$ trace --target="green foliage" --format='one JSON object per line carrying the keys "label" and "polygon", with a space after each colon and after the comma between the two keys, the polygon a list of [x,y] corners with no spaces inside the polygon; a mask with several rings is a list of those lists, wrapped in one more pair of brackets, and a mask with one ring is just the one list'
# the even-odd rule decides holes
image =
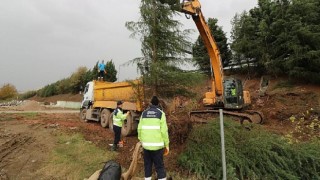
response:
{"label": "green foliage", "polygon": [[[187,40],[188,31],[183,32],[179,29],[180,23],[172,17],[178,12],[173,10],[167,5],[155,0],[141,0],[140,13],[141,17],[139,22],[127,22],[126,27],[132,32],[132,37],[139,36],[142,44],[142,51],[143,57],[134,59],[132,63],[136,63],[144,79],[144,83],[148,86],[152,88],[152,94],[161,95],[166,95],[174,93],[185,93],[183,92],[189,88],[182,86],[186,84],[185,81],[188,77],[191,78],[193,77],[181,70],[179,66],[184,64],[187,60],[186,53],[190,47],[190,44]],[[171,3],[167,1],[162,1],[165,3]],[[177,91],[173,92],[177,87]]]}
{"label": "green foliage", "polygon": [[71,75],[70,80],[70,84],[72,92],[73,93],[77,93],[82,90],[82,87],[86,87],[85,86],[87,82],[86,83],[87,73],[88,71],[86,67],[79,67],[76,72]]}
{"label": "green foliage", "polygon": [[57,88],[57,92],[58,90],[57,94],[66,94],[71,92],[72,90],[70,79],[71,78],[64,78],[64,79],[57,81],[55,84]]}
{"label": "green foliage", "polygon": [[[290,144],[283,138],[277,135],[265,131],[257,126],[254,126],[252,130],[247,130],[237,123],[230,120],[226,120],[224,125],[225,131],[225,138],[226,158],[228,179],[320,179],[320,173],[320,144],[319,140],[298,144]],[[221,149],[220,140],[220,129],[218,121],[214,121],[208,124],[194,127],[187,144],[187,149],[180,155],[179,160],[180,165],[196,173],[206,179],[222,179]]]}
{"label": "green foliage", "polygon": [[107,73],[106,74],[105,80],[109,82],[113,82],[117,81],[117,71],[114,64],[112,60],[106,62],[106,66],[105,68]]}
{"label": "green foliage", "polygon": [[7,83],[9,84],[4,84],[0,89],[0,100],[6,100],[12,98],[13,98],[17,95],[18,95],[16,88],[14,85]]}
{"label": "green foliage", "polygon": [[21,113],[21,115],[23,118],[24,119],[32,119],[38,116],[40,114],[36,112],[28,112],[26,113]]}
{"label": "green foliage", "polygon": [[311,109],[305,111],[305,112],[298,114],[292,115],[289,119],[294,129],[292,130],[285,136],[288,140],[288,141],[292,143],[302,141],[311,140],[315,138],[319,138],[320,140],[320,123],[318,111],[314,110],[316,109],[311,108]]}
{"label": "green foliage", "polygon": [[[221,27],[220,28],[217,24],[218,20],[214,18],[209,18],[207,23],[211,32],[212,35],[215,40],[220,52],[220,54],[223,66],[227,66],[232,57],[230,56],[232,56],[231,52],[227,43],[227,38]],[[206,48],[200,35],[193,46],[193,59],[200,70],[209,76],[211,75],[211,67],[210,58],[209,56]]]}
{"label": "green foliage", "polygon": [[91,73],[92,77],[92,81],[93,79],[97,80],[98,78],[98,74],[99,70],[98,72],[98,66],[99,62],[97,61],[92,70],[92,75]]}
{"label": "green foliage", "polygon": [[154,87],[157,90],[158,94],[164,97],[172,97],[178,94],[178,95],[189,96],[189,97],[195,95],[191,92],[190,88],[197,84],[198,82],[203,81],[203,75],[200,74],[196,72],[184,71],[174,66],[169,66],[166,64],[154,63],[151,67],[150,73],[146,74],[144,77],[144,83],[148,85],[154,85]]}
{"label": "green foliage", "polygon": [[41,97],[47,97],[55,95],[59,94],[58,93],[58,92],[56,84],[50,84],[48,85],[47,85],[43,88],[39,90],[38,90],[37,94]]}
{"label": "green foliage", "polygon": [[3,121],[7,121],[16,120],[16,117],[12,117],[12,115],[8,113],[3,113],[0,117],[0,122]]}
{"label": "green foliage", "polygon": [[37,93],[37,91],[27,91],[27,92],[20,94],[19,95],[19,99],[24,100],[32,97],[36,95]]}
{"label": "green foliage", "polygon": [[[87,83],[88,82],[94,80],[92,79],[97,79],[98,71],[98,61],[95,66],[94,66],[92,70],[90,68],[89,70],[85,67],[80,67],[73,73],[72,73],[70,77],[62,79],[54,83],[48,85],[44,87],[37,91],[37,95],[41,96],[42,97],[47,97],[59,94],[76,93],[83,90],[83,89]],[[117,80],[116,77],[117,72],[115,69],[114,62],[113,64],[112,60],[106,63],[106,69],[109,74],[107,73],[106,79],[109,81],[113,82]]]}
{"label": "green foliage", "polygon": [[[40,96],[41,97],[47,97],[60,94],[75,93],[79,93],[79,91],[83,91],[84,88],[87,83],[88,82],[98,78],[98,63],[97,61],[95,65],[92,69],[88,69],[85,67],[78,67],[78,68],[75,72],[71,74],[71,76],[60,80],[54,83],[47,85],[39,90],[37,91],[31,91],[21,95],[19,96],[23,99],[25,99],[33,96],[36,94]],[[116,75],[117,77],[117,72],[115,68],[115,66],[112,60],[111,60],[106,63],[106,69],[107,73],[105,79],[106,80],[110,82],[113,82],[117,80]],[[1,95],[1,91],[0,90],[0,95]],[[1,96],[0,97],[1,100]]]}
{"label": "green foliage", "polygon": [[233,26],[232,35],[233,41],[231,46],[238,60],[255,60],[258,66],[264,68],[259,68],[259,71],[263,71],[275,75],[288,75],[293,79],[308,82],[320,84],[320,23],[320,2],[317,0],[296,0],[292,1],[286,0],[258,0],[258,6],[252,9],[247,13],[245,12],[240,15],[236,15],[233,21]]}

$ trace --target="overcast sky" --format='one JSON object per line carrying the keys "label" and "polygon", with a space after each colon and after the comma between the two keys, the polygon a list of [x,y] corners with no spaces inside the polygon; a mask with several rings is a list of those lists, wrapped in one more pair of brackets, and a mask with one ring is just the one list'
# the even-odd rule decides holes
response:
{"label": "overcast sky", "polygon": [[[128,36],[132,33],[126,29],[125,22],[130,21],[136,21],[140,18],[139,11],[140,0],[0,0],[1,4],[0,9],[0,87],[6,83],[13,84],[20,91],[35,90],[44,86],[71,75],[78,67],[84,66],[91,69],[96,62],[103,59],[106,61],[113,59],[119,74],[119,80],[132,79],[137,78],[136,68],[132,67],[122,66],[122,64],[134,58],[141,56],[140,43],[138,39],[132,39]],[[202,11],[206,18],[218,18],[218,26],[222,26],[223,30],[229,34],[231,27],[230,21],[236,13],[251,9],[257,4],[257,0],[201,0],[202,7]],[[182,13],[177,19],[184,25],[184,29],[197,29],[191,18],[187,20]],[[196,30],[191,38],[194,39],[199,35]]]}

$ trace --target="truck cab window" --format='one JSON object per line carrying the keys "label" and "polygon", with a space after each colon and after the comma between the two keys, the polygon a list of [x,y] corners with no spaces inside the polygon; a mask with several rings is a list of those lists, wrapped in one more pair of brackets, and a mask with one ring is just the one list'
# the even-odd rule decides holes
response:
{"label": "truck cab window", "polygon": [[88,92],[89,85],[87,84],[84,90],[84,93]]}

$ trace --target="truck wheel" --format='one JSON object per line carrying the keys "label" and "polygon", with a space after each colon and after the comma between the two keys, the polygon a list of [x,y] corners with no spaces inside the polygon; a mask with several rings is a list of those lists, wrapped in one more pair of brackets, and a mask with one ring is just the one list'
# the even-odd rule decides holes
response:
{"label": "truck wheel", "polygon": [[126,120],[124,121],[121,131],[122,136],[126,137],[127,136],[131,135],[132,131],[133,121],[133,115],[131,114],[129,115],[128,115]]}
{"label": "truck wheel", "polygon": [[112,112],[109,117],[109,129],[112,133],[113,131],[113,112]]}
{"label": "truck wheel", "polygon": [[86,117],[87,109],[85,108],[83,108],[80,113],[80,120],[84,122],[87,122]]}
{"label": "truck wheel", "polygon": [[110,110],[106,109],[103,109],[101,113],[101,117],[100,120],[101,126],[105,128],[109,126],[109,118],[111,113]]}

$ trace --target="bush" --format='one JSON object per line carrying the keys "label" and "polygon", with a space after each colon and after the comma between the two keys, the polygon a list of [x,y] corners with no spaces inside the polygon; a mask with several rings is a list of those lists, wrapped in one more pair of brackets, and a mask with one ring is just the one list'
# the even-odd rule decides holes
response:
{"label": "bush", "polygon": [[37,93],[37,91],[28,91],[19,95],[19,99],[24,100],[32,97],[36,95]]}
{"label": "bush", "polygon": [[56,95],[58,94],[56,84],[50,84],[39,90],[38,90],[37,94],[41,97],[47,97],[51,96]]}
{"label": "bush", "polygon": [[[230,121],[225,121],[225,142],[227,170],[228,179],[320,179],[320,144],[318,140],[299,144],[290,144],[283,138],[277,135],[265,131],[256,125],[250,132],[234,122]],[[178,161],[180,165],[188,169],[205,178],[212,179],[222,179],[221,147],[220,142],[220,129],[219,124],[215,121],[203,126],[199,126],[195,128],[190,135],[188,142],[187,149],[179,157]]]}
{"label": "bush", "polygon": [[18,94],[15,86],[10,84],[4,84],[0,89],[0,100],[6,100],[12,98],[13,98]]}

